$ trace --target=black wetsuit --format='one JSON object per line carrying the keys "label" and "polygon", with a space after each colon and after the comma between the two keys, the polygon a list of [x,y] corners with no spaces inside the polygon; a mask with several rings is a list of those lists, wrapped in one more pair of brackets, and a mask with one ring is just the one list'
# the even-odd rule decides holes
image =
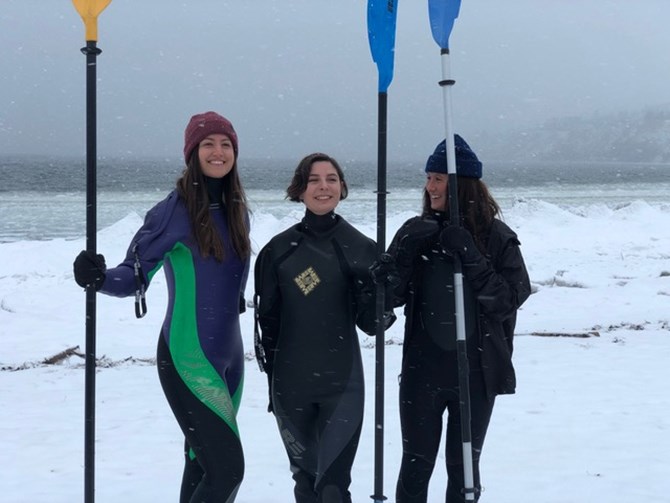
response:
{"label": "black wetsuit", "polygon": [[262,345],[266,358],[264,365],[269,378],[271,405],[289,458],[295,484],[294,494],[297,502],[350,502],[351,471],[361,431],[364,405],[364,378],[356,325],[371,336],[375,330],[375,302],[368,269],[376,257],[375,243],[334,213],[319,217],[308,211],[302,222],[274,237],[259,253],[255,270],[258,320],[262,331]]}
{"label": "black wetsuit", "polygon": [[[446,460],[448,479],[446,503],[466,502],[462,490],[464,484],[455,325],[453,259],[442,250],[438,240],[438,224],[433,238],[428,238],[409,261],[403,255],[401,239],[411,239],[407,232],[415,218],[400,227],[388,251],[395,258],[402,281],[396,290],[396,305],[405,304],[406,319],[399,401],[403,449],[402,463],[396,489],[396,503],[423,503],[427,501],[428,485],[435,463],[443,427],[443,414],[448,411],[446,438]],[[518,308],[530,294],[530,284],[516,235],[501,221],[495,220],[490,229],[486,256],[474,267],[463,267],[463,284],[466,336],[470,375],[471,431],[476,499],[480,491],[479,460],[496,395],[515,392],[515,376],[511,361],[513,332]]]}

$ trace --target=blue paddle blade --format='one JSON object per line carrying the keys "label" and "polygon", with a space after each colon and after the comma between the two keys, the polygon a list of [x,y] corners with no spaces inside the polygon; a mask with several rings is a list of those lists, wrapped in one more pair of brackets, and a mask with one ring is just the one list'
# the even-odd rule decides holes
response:
{"label": "blue paddle blade", "polygon": [[428,0],[429,6],[429,16],[432,35],[437,44],[443,49],[449,49],[449,39],[455,20],[458,16],[460,8],[461,0]]}
{"label": "blue paddle blade", "polygon": [[395,34],[396,30],[397,0],[368,0],[367,20],[369,44],[373,60],[377,65],[379,76],[379,92],[386,92],[393,78]]}

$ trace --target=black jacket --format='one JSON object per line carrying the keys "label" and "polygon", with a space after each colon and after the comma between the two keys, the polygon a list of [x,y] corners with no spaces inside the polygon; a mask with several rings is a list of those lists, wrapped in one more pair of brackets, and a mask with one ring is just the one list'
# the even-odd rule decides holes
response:
{"label": "black jacket", "polygon": [[[530,281],[519,247],[520,243],[516,235],[505,223],[497,219],[491,225],[487,238],[486,254],[477,264],[463,267],[464,288],[466,311],[470,307],[476,313],[466,313],[466,323],[471,319],[474,326],[466,327],[466,332],[476,337],[475,345],[479,359],[473,366],[482,370],[488,396],[514,393],[516,386],[515,372],[512,363],[513,341],[517,310],[530,295]],[[431,219],[431,217],[416,217],[407,221],[397,232],[388,250],[396,260],[401,280],[395,291],[395,306],[404,305],[406,319],[404,345],[409,346],[416,330],[415,317],[421,308],[417,299],[437,294],[427,290],[421,279],[423,269],[442,252],[438,239],[440,227],[435,221],[435,233],[429,237],[423,237],[423,243],[417,247],[411,257],[404,256],[403,241],[411,240],[407,230],[420,219]],[[445,275],[444,280],[445,284],[453,284],[453,276]],[[470,339],[467,346],[472,346]]]}

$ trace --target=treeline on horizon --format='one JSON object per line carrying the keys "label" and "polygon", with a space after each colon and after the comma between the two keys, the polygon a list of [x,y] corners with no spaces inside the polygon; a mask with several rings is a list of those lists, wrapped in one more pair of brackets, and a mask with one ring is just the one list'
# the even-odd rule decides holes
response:
{"label": "treeline on horizon", "polygon": [[501,133],[482,133],[477,140],[481,147],[481,152],[490,160],[525,162],[605,162],[630,163],[670,164],[670,103],[635,111],[629,111],[612,114],[596,113],[589,117],[563,117],[550,119],[540,126],[509,131]]}

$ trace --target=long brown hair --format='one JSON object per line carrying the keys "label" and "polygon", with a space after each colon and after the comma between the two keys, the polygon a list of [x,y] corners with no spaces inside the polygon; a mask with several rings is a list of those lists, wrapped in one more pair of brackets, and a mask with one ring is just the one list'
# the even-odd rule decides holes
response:
{"label": "long brown hair", "polygon": [[[213,223],[209,207],[210,203],[204,175],[201,168],[198,156],[198,147],[192,152],[187,166],[176,184],[177,191],[184,200],[187,208],[194,236],[202,256],[206,258],[211,254],[218,260],[222,261],[225,255],[224,248],[221,238]],[[247,259],[251,253],[251,245],[249,236],[248,213],[248,206],[246,196],[239,178],[236,159],[231,170],[223,179],[223,197],[228,225],[233,248],[240,259]]]}
{"label": "long brown hair", "polygon": [[[471,233],[479,250],[485,254],[490,227],[494,219],[502,213],[500,207],[491,194],[484,182],[476,178],[457,176],[458,194],[458,205],[461,222]],[[433,213],[428,192],[424,189],[423,202],[423,215],[429,215]],[[450,214],[448,203],[445,212],[448,219]]]}

